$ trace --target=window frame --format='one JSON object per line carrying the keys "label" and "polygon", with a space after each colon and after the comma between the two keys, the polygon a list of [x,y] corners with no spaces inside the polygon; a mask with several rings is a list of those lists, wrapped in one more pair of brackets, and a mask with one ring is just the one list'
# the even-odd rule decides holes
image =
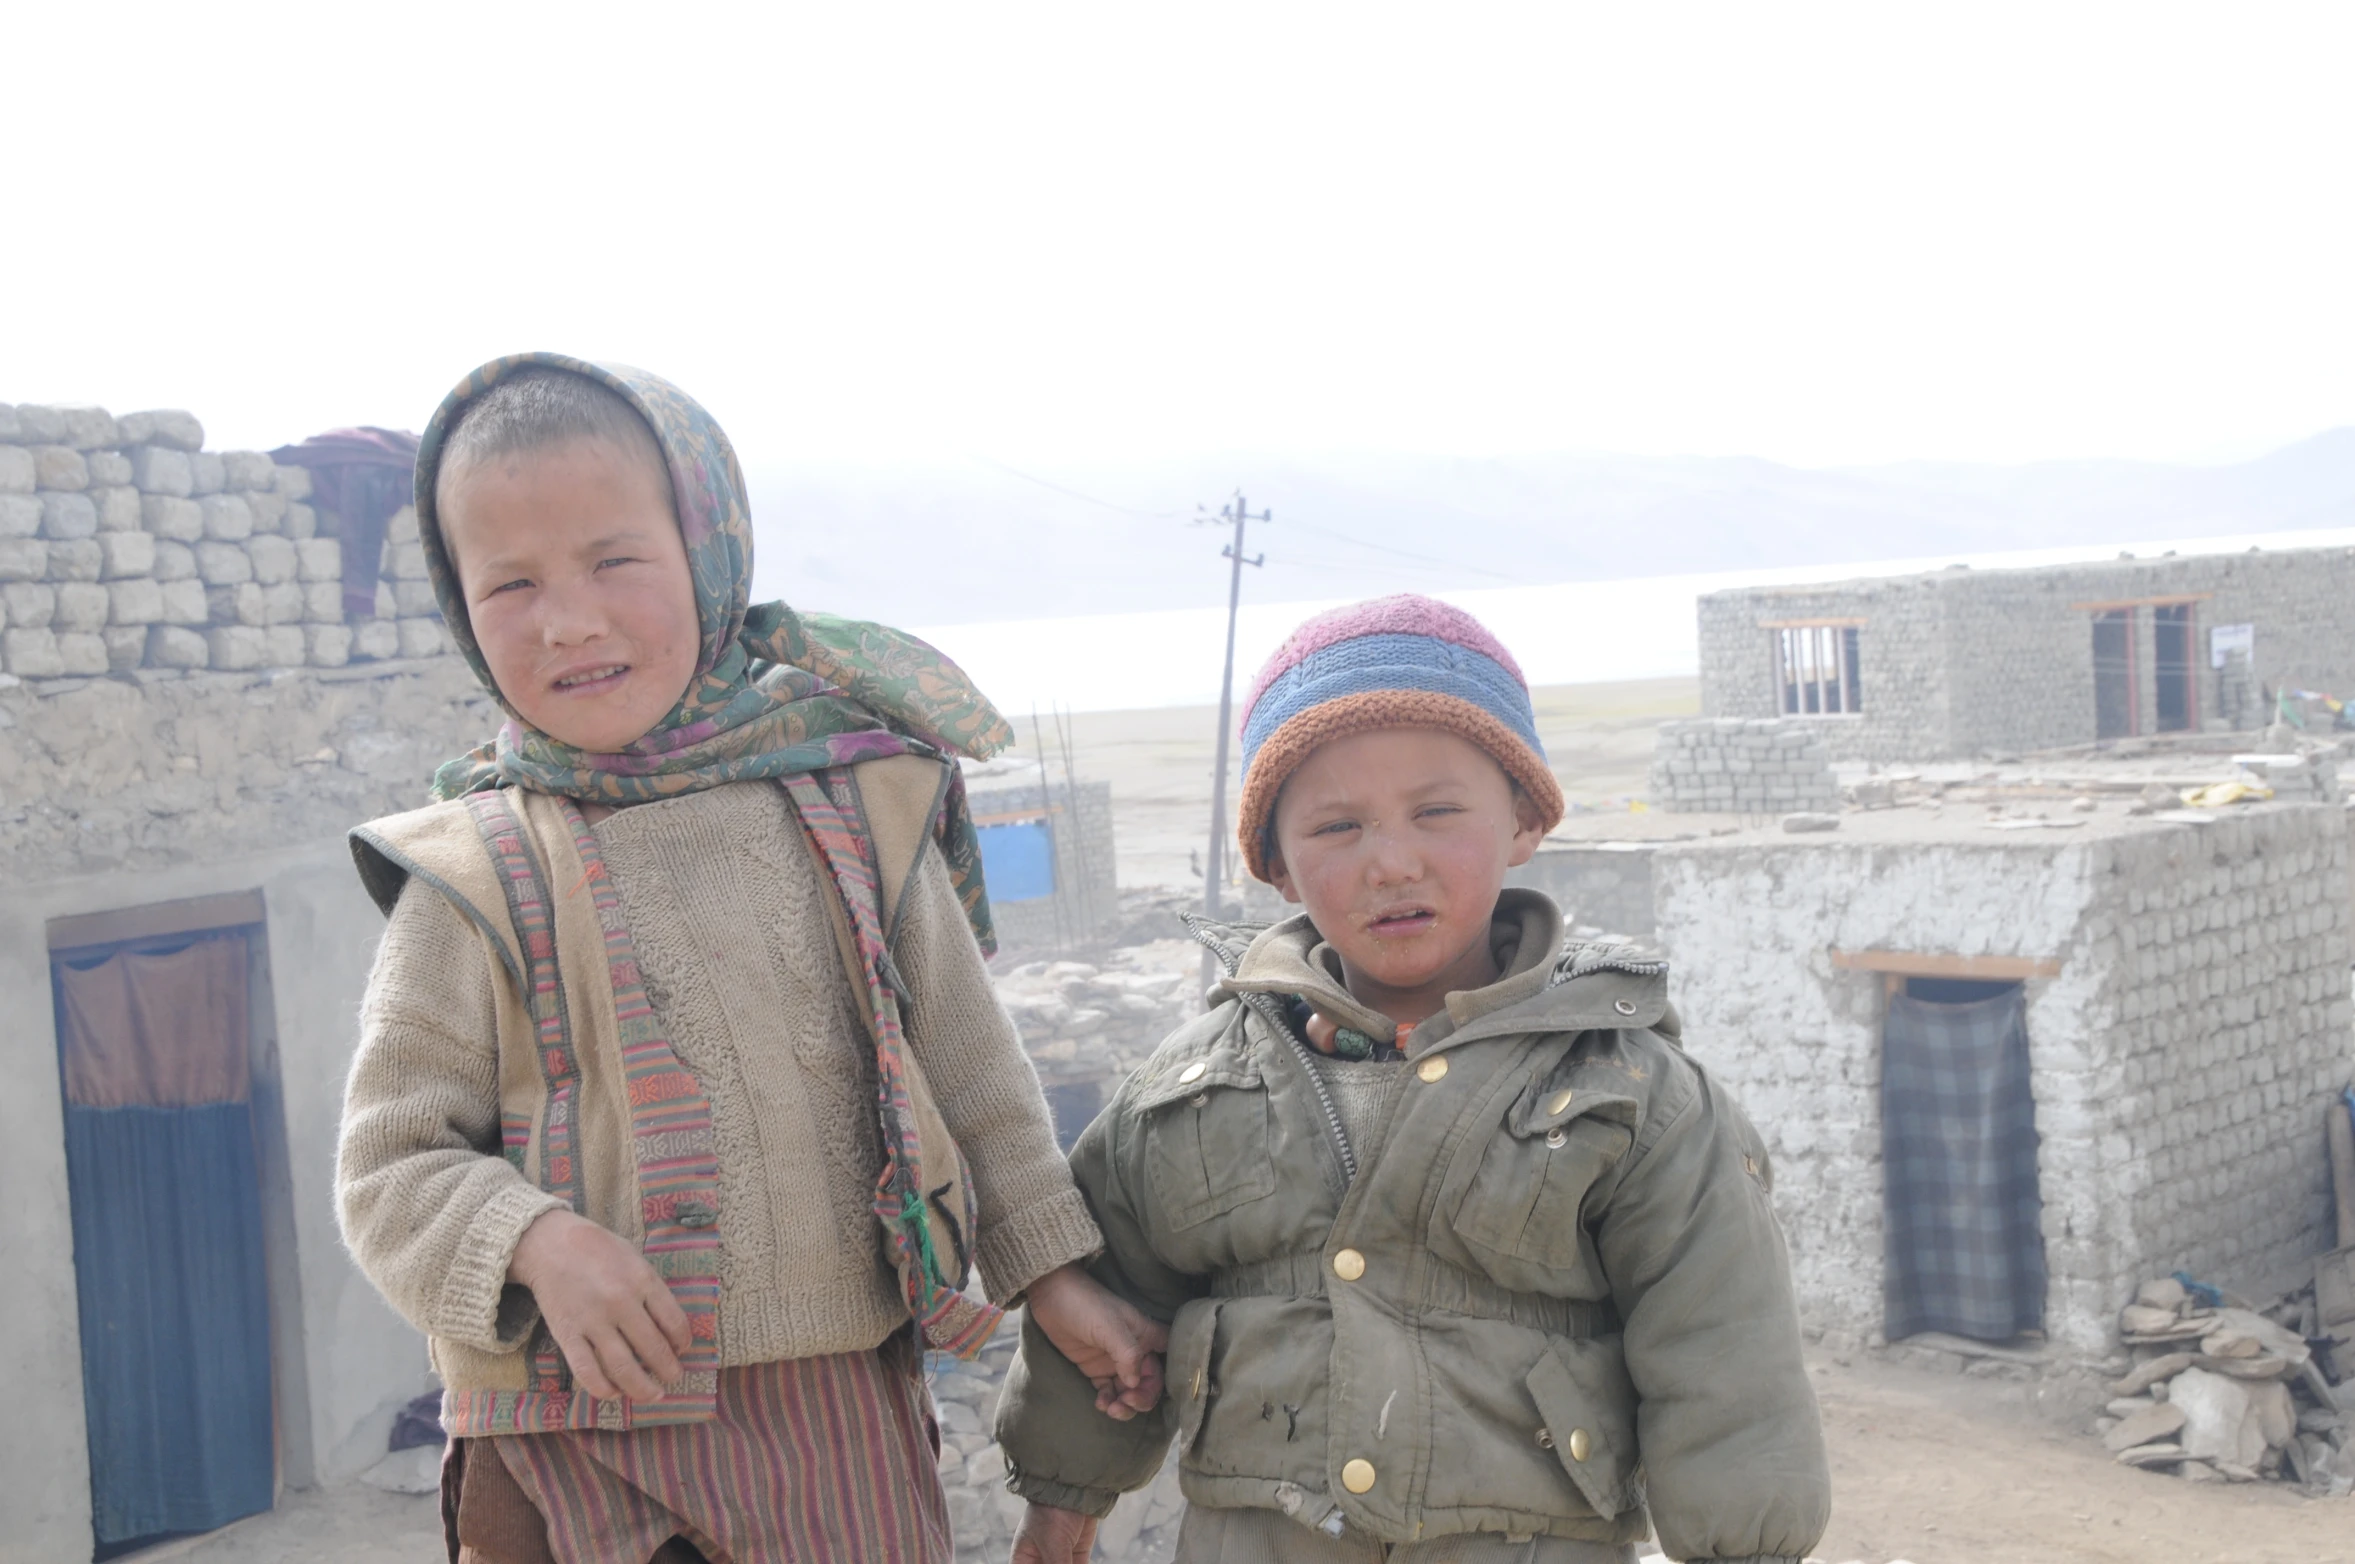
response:
{"label": "window frame", "polygon": [[1865,714],[1861,675],[1861,618],[1824,618],[1768,622],[1762,627],[1772,632],[1775,667],[1774,700],[1778,716],[1823,719],[1858,718]]}

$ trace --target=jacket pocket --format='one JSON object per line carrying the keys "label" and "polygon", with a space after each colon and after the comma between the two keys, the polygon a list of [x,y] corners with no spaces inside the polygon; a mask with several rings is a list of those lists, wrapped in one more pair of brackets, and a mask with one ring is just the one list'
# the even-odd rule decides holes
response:
{"label": "jacket pocket", "polygon": [[1479,1153],[1480,1162],[1449,1217],[1452,1228],[1499,1283],[1516,1291],[1583,1294],[1601,1285],[1600,1266],[1582,1216],[1586,1195],[1632,1147],[1633,1098],[1561,1085],[1559,1076],[1539,1076],[1519,1095]]}
{"label": "jacket pocket", "polygon": [[1184,1231],[1276,1191],[1277,1177],[1270,1149],[1270,1103],[1255,1059],[1218,1053],[1182,1068],[1138,1106],[1145,1123],[1145,1165],[1147,1185],[1165,1231]]}
{"label": "jacket pocket", "polygon": [[1181,1455],[1190,1452],[1199,1435],[1210,1400],[1216,1396],[1218,1387],[1211,1373],[1221,1299],[1197,1299],[1182,1305],[1172,1322],[1166,1358],[1168,1392],[1177,1399],[1179,1409],[1177,1447]]}
{"label": "jacket pocket", "polygon": [[1641,1461],[1635,1438],[1635,1392],[1625,1366],[1621,1336],[1610,1335],[1578,1340],[1557,1338],[1524,1380],[1542,1421],[1537,1440],[1552,1451],[1596,1514],[1609,1519],[1640,1503]]}

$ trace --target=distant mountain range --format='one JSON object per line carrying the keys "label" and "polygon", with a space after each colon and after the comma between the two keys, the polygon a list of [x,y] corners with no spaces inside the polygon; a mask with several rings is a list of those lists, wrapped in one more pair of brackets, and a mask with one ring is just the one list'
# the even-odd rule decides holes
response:
{"label": "distant mountain range", "polygon": [[1252,510],[1273,509],[1274,525],[1251,528],[1246,552],[1267,555],[1264,569],[1246,572],[1246,596],[1266,602],[1406,590],[1631,577],[2121,541],[2155,541],[2355,524],[2355,428],[2339,428],[2253,460],[2211,467],[2090,459],[2009,466],[1928,462],[1810,470],[1759,459],[1531,455],[1473,459],[1375,455],[1304,460],[1262,456],[1019,472],[984,459],[899,465],[804,465],[752,474],[761,592],[801,604],[909,624],[942,624],[1223,604],[1227,586],[1221,531],[1189,525],[1198,505],[1215,510],[1239,484]]}

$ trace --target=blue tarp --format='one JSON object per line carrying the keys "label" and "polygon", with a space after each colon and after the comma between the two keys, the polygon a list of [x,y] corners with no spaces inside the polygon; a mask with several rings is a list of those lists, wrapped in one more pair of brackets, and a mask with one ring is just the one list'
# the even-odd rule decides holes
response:
{"label": "blue tarp", "polygon": [[1011,903],[1049,898],[1055,894],[1053,843],[1047,822],[1043,819],[982,826],[977,830],[988,894],[992,903]]}
{"label": "blue tarp", "polygon": [[272,1507],[275,1464],[267,1301],[250,1105],[233,1102],[181,1107],[66,1108],[66,1131],[96,1537],[101,1547],[156,1534],[208,1530]]}

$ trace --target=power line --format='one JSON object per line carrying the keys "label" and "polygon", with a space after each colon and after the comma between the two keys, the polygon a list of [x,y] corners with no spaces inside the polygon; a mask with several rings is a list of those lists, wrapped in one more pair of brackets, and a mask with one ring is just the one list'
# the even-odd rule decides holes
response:
{"label": "power line", "polygon": [[[1296,521],[1289,524],[1349,546],[1505,581],[1519,581],[1518,576],[1444,557],[1428,555],[1358,538],[1331,528]],[[1144,519],[1175,519],[1183,513],[1176,511],[1148,511],[1091,495],[1024,471],[985,456],[975,455],[973,459],[1007,474],[1074,499],[1111,511]]]}
{"label": "power line", "polygon": [[1017,469],[991,458],[975,454],[972,459],[1010,475],[1074,499],[1106,509],[1145,519],[1159,520],[1180,518],[1184,513],[1177,511],[1148,511],[1102,499]]}
{"label": "power line", "polygon": [[1428,555],[1352,537],[1346,534],[1310,523],[1293,521],[1288,524],[1301,530],[1317,534],[1348,545],[1454,570],[1465,571],[1507,581],[1519,581],[1521,577],[1465,563],[1461,560]]}

